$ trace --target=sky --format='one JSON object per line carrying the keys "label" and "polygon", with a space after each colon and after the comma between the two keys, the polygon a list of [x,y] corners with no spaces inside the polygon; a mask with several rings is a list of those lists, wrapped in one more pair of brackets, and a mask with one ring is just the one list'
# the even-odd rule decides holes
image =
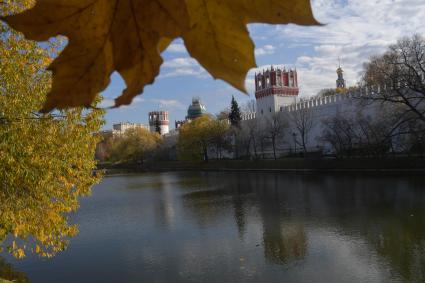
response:
{"label": "sky", "polygon": [[[300,92],[300,96],[306,97],[314,95],[323,88],[334,88],[339,57],[348,87],[356,85],[361,75],[363,65],[371,56],[382,54],[390,45],[395,43],[399,38],[417,33],[425,36],[425,0],[311,0],[313,13],[322,26],[274,25],[257,24],[249,25],[250,34],[256,46],[255,53],[258,67],[250,71],[245,82],[249,95],[243,94],[221,80],[215,80],[193,59],[188,55],[181,39],[176,39],[163,54],[164,61],[159,75],[154,84],[146,87],[143,94],[135,98],[130,106],[107,110],[105,129],[110,129],[115,122],[148,123],[148,111],[165,110],[170,112],[170,127],[174,128],[174,121],[184,119],[193,97],[200,97],[209,113],[216,114],[230,106],[232,94],[241,106],[254,98],[254,73],[270,66],[284,66],[297,69]],[[119,96],[125,86],[119,75],[114,72],[110,86],[103,92],[104,100],[101,106],[111,106],[115,97]]]}

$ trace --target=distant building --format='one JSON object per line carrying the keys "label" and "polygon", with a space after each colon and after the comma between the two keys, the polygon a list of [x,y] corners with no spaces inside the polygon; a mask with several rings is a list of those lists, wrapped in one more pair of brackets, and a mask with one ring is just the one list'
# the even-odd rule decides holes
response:
{"label": "distant building", "polygon": [[192,99],[192,103],[189,107],[187,113],[186,120],[193,120],[207,113],[205,105],[203,104],[202,103],[199,97],[195,97]]}
{"label": "distant building", "polygon": [[192,100],[192,104],[188,107],[187,114],[187,115],[184,120],[176,120],[175,123],[175,129],[177,130],[183,126],[185,124],[193,120],[202,116],[203,115],[208,114],[205,106],[201,101],[199,97],[194,97]]}
{"label": "distant building", "polygon": [[345,80],[343,76],[343,71],[341,67],[342,66],[339,66],[336,72],[337,72],[338,77],[336,81],[336,86],[337,90],[341,90],[346,89],[346,84]]}
{"label": "distant building", "polygon": [[149,130],[149,127],[146,125],[139,123],[132,123],[126,122],[122,122],[120,123],[114,124],[113,127],[112,134],[115,135],[120,135],[124,134],[127,130],[132,129],[142,128],[148,130]]}
{"label": "distant building", "polygon": [[177,120],[179,121],[175,121],[175,129],[177,130],[186,123],[188,122],[185,120]]}
{"label": "distant building", "polygon": [[161,135],[165,135],[169,133],[169,115],[167,111],[151,111],[153,112],[149,112],[149,126],[150,130],[152,133],[156,132],[160,134]]}
{"label": "distant building", "polygon": [[258,115],[264,115],[282,111],[284,107],[285,107],[296,102],[296,99],[299,93],[297,71],[292,69],[286,70],[284,67],[283,69],[271,67],[271,68],[255,74],[255,96],[256,98]]}

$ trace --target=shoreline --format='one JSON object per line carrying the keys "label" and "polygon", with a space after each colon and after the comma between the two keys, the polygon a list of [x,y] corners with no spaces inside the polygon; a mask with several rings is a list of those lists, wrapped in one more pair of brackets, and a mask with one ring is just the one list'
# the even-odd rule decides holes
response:
{"label": "shoreline", "polygon": [[203,172],[266,172],[302,174],[339,174],[343,173],[350,174],[380,174],[403,175],[415,175],[425,173],[425,159],[411,158],[406,158],[370,159],[365,158],[341,159],[301,159],[303,158],[268,160],[210,160],[209,162],[189,161],[159,161],[155,162],[151,161],[147,162],[142,165],[134,164],[100,164],[99,169],[105,170],[105,175],[127,174],[135,173],[158,172],[196,171]]}

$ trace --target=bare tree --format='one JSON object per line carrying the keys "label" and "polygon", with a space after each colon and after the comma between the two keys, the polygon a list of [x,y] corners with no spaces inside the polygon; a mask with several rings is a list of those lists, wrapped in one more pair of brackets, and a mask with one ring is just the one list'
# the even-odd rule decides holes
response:
{"label": "bare tree", "polygon": [[318,97],[322,97],[331,96],[337,94],[337,93],[336,89],[330,88],[326,88],[321,90],[314,96]]}
{"label": "bare tree", "polygon": [[241,109],[243,113],[255,113],[256,111],[256,100],[253,99],[248,101],[243,105],[242,104],[242,109]]}
{"label": "bare tree", "polygon": [[254,158],[258,158],[258,146],[260,142],[262,135],[260,131],[261,127],[260,123],[260,119],[252,119],[250,120],[244,121],[243,125],[243,129],[247,132],[250,140],[251,147],[253,150],[254,154]]}
{"label": "bare tree", "polygon": [[[425,122],[425,39],[419,35],[415,35],[410,38],[406,37],[401,39],[395,44],[389,47],[389,50],[384,55],[372,57],[368,63],[364,65],[364,73],[362,82],[373,94],[364,98],[381,101],[385,103],[390,103],[403,105],[405,110],[403,114],[406,118],[406,122],[410,119],[414,119]],[[409,115],[409,113],[414,113],[414,115]]]}
{"label": "bare tree", "polygon": [[251,139],[249,131],[250,131],[245,122],[243,123],[242,123],[241,127],[237,128],[234,129],[235,137],[235,151],[237,155],[236,157],[240,157],[240,155],[244,156],[245,157],[250,157],[251,153],[250,151],[251,145]]}
{"label": "bare tree", "polygon": [[273,155],[275,160],[277,159],[276,150],[276,145],[277,141],[283,137],[284,133],[284,129],[288,127],[288,126],[283,117],[282,113],[276,112],[278,113],[273,113],[271,116],[266,118],[266,125],[265,130],[267,134],[267,136],[270,140],[272,145],[273,151]]}
{"label": "bare tree", "polygon": [[[390,151],[394,152],[394,142],[397,137],[407,133],[398,126],[399,118],[394,107],[381,107],[378,105],[369,106],[364,109],[360,107],[350,115],[343,116],[338,113],[333,117],[323,120],[324,130],[321,139],[331,145],[336,155],[340,157],[357,155],[379,157],[387,155]],[[360,103],[358,106],[362,106]]]}
{"label": "bare tree", "polygon": [[383,110],[377,113],[372,118],[361,111],[358,112],[355,119],[353,119],[353,127],[356,134],[355,137],[355,149],[357,154],[369,156],[380,157],[387,155],[392,147],[392,139],[394,135],[392,135],[392,128],[395,122],[386,111]]}
{"label": "bare tree", "polygon": [[309,135],[314,126],[314,120],[313,113],[311,108],[302,108],[297,110],[289,112],[289,116],[294,128],[300,137],[300,141],[296,140],[296,143],[302,147],[305,154],[307,151],[307,146],[309,138]]}
{"label": "bare tree", "polygon": [[328,118],[323,120],[322,123],[324,127],[322,135],[320,138],[323,142],[329,143],[337,157],[351,156],[354,146],[356,133],[354,127],[352,120],[341,115],[338,112],[334,117]]}

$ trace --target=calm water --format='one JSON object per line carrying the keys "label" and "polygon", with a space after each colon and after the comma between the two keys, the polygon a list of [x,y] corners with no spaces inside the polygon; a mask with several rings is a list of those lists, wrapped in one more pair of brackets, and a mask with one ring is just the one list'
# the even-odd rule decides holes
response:
{"label": "calm water", "polygon": [[20,278],[28,277],[33,282],[425,282],[425,177],[391,177],[292,175],[265,173],[166,173],[132,176],[106,177],[100,185],[94,188],[92,197],[84,199],[78,213],[72,217],[80,226],[80,234],[72,240],[68,250],[49,260],[31,257],[20,262],[4,256],[11,266],[0,260],[0,266],[22,273]]}

